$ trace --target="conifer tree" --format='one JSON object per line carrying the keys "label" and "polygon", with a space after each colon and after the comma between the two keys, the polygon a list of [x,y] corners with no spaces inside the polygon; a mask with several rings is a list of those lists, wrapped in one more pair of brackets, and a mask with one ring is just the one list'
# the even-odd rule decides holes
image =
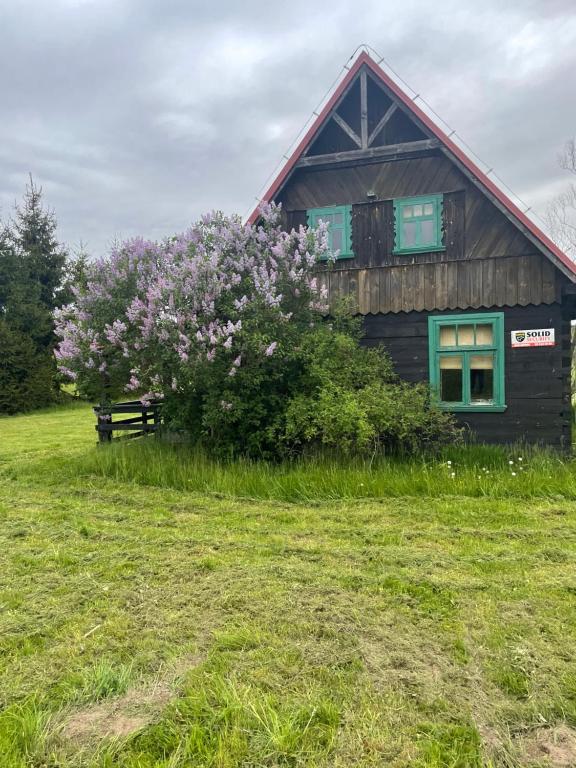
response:
{"label": "conifer tree", "polygon": [[11,413],[51,404],[58,396],[58,376],[53,355],[55,341],[53,312],[64,296],[67,256],[66,252],[59,244],[56,237],[56,221],[54,213],[43,208],[42,191],[30,178],[22,204],[16,207],[14,219],[0,230],[0,337],[2,341],[2,359],[0,363],[0,412]]}
{"label": "conifer tree", "polygon": [[62,288],[67,258],[67,253],[59,244],[56,237],[57,224],[54,211],[45,209],[42,200],[42,189],[34,184],[32,176],[27,186],[22,204],[16,207],[16,214],[9,229],[14,248],[26,265],[30,280],[39,288],[39,300],[43,306],[51,312],[59,305],[59,293]]}

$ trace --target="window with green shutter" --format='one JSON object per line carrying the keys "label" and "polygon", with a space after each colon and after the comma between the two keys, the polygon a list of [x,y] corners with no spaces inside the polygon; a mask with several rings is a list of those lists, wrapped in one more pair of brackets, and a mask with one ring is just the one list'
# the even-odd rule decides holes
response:
{"label": "window with green shutter", "polygon": [[428,323],[429,337],[429,360],[431,388],[442,408],[453,411],[504,411],[506,407],[504,387],[504,313],[475,314],[429,317]]}
{"label": "window with green shutter", "polygon": [[337,259],[349,258],[353,258],[354,254],[352,250],[351,237],[351,221],[352,207],[348,205],[344,206],[337,206],[309,209],[307,212],[308,226],[315,229],[320,221],[322,221],[328,224],[328,237],[330,250],[334,252],[338,251]]}
{"label": "window with green shutter", "polygon": [[394,253],[413,253],[443,250],[442,237],[442,218],[443,198],[442,194],[431,195],[398,199],[394,200],[395,239],[394,248]]}

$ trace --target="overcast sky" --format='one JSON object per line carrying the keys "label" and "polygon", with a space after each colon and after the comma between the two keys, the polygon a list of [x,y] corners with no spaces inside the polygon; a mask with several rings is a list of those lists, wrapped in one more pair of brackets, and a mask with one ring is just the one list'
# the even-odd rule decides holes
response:
{"label": "overcast sky", "polygon": [[575,0],[461,0],[447,1],[333,0],[329,2],[255,0],[202,2],[191,0],[0,0],[0,207],[4,219],[21,196],[29,173],[43,186],[46,202],[57,212],[60,239],[74,248],[83,240],[90,254],[99,255],[116,239],[138,234],[155,238],[181,230],[203,212],[215,208],[247,215],[269,176],[355,48],[363,42],[372,45],[527,203],[543,213],[548,200],[568,182],[556,159],[566,140],[576,134],[576,9]]}

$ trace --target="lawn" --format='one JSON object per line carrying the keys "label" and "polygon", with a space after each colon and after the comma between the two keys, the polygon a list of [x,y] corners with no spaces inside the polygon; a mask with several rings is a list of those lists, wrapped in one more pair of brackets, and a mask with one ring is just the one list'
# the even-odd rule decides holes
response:
{"label": "lawn", "polygon": [[92,413],[83,405],[0,420],[0,647],[0,751],[2,768],[146,768],[298,766],[404,766],[448,768],[576,765],[576,533],[575,468],[552,457],[483,452],[430,462],[343,467],[332,464],[282,468],[214,465],[183,449],[146,442],[119,450],[96,449]]}

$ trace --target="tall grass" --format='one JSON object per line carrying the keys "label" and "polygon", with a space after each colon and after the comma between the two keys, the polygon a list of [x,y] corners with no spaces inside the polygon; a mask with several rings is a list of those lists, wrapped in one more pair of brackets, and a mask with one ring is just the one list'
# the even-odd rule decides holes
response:
{"label": "tall grass", "polygon": [[26,768],[32,765],[47,765],[45,748],[50,726],[50,717],[47,711],[41,707],[36,698],[32,697],[5,708],[0,714],[0,754],[2,758],[1,765],[5,768]]}
{"label": "tall grass", "polygon": [[464,496],[506,498],[576,498],[576,463],[550,451],[473,446],[446,449],[441,456],[410,459],[380,458],[372,461],[324,456],[310,457],[280,464],[244,460],[220,461],[210,458],[199,449],[148,439],[139,442],[110,445],[84,454],[74,466],[74,471],[105,476],[119,481],[205,493],[294,502],[321,500],[410,496]]}

